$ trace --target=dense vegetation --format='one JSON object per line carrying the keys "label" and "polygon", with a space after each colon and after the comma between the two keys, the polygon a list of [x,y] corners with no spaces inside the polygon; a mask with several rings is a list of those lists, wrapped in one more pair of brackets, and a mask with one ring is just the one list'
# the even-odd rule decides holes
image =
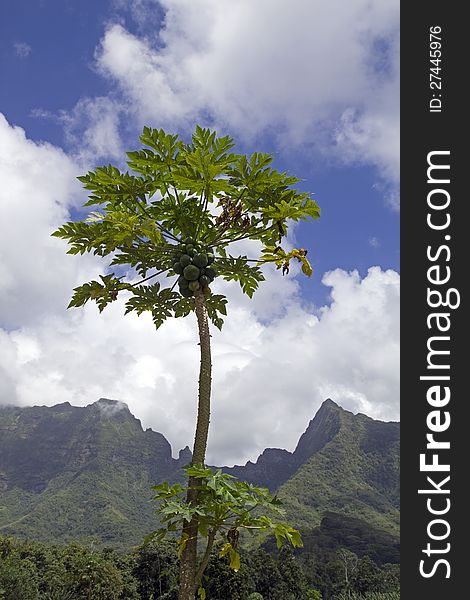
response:
{"label": "dense vegetation", "polygon": [[[0,537],[0,600],[177,600],[178,559],[174,546],[165,542],[145,544],[126,555],[109,548],[100,550],[75,544],[64,546],[54,546],[7,537]],[[243,553],[240,570],[236,573],[229,569],[226,561],[214,555],[209,563],[205,585],[207,600],[377,600],[395,600],[399,598],[397,566],[387,565],[380,568],[367,556],[360,557],[344,549],[331,553],[324,561],[310,552],[298,557],[286,548],[272,555],[262,548]]]}
{"label": "dense vegetation", "polygon": [[312,553],[324,561],[341,548],[346,548],[353,552],[359,557],[368,556],[380,566],[389,563],[396,564],[400,562],[400,543],[397,537],[373,526],[362,520],[331,512],[326,512],[319,527],[314,529],[306,529],[302,530],[304,544],[303,553]]}

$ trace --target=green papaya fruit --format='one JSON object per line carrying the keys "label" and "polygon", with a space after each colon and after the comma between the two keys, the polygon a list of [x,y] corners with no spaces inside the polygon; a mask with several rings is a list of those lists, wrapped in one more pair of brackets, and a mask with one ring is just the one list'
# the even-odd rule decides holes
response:
{"label": "green papaya fruit", "polygon": [[205,275],[209,277],[210,279],[214,279],[217,275],[217,274],[216,270],[212,267],[207,267],[206,270]]}
{"label": "green papaya fruit", "polygon": [[191,291],[195,292],[196,291],[200,288],[200,284],[199,281],[195,280],[197,281],[190,281],[188,287]]}
{"label": "green papaya fruit", "polygon": [[194,281],[198,279],[200,275],[200,271],[196,266],[191,264],[191,265],[186,266],[183,271],[183,274],[185,278],[189,281]]}
{"label": "green papaya fruit", "polygon": [[175,273],[178,274],[182,274],[183,270],[183,266],[179,263],[181,262],[175,262],[172,267]]}
{"label": "green papaya fruit", "polygon": [[183,268],[184,268],[191,264],[192,262],[192,258],[187,254],[183,254],[180,259],[180,263]]}
{"label": "green papaya fruit", "polygon": [[202,268],[206,267],[208,263],[208,258],[206,254],[200,253],[202,254],[196,254],[193,258],[193,262],[197,267]]}
{"label": "green papaya fruit", "polygon": [[181,295],[184,297],[188,298],[192,296],[193,294],[193,292],[187,288],[181,288],[180,291]]}

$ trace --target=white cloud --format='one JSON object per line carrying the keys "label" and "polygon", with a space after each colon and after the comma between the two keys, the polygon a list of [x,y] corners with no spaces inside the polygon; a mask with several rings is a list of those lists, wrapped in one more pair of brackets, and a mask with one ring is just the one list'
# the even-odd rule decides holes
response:
{"label": "white cloud", "polygon": [[103,96],[91,98],[81,98],[71,111],[62,110],[56,113],[37,107],[30,111],[31,117],[49,120],[63,127],[66,144],[69,152],[82,171],[87,170],[98,161],[103,159],[119,161],[125,156],[120,133],[120,119],[123,109],[118,102],[108,97]]}
{"label": "white cloud", "polygon": [[[64,255],[64,243],[50,236],[53,230],[69,218],[69,208],[82,203],[83,196],[75,179],[77,168],[67,155],[58,148],[46,143],[35,143],[27,139],[23,130],[18,127],[11,127],[1,113],[0,114],[0,215],[2,234],[0,238],[0,325],[9,328],[28,324],[61,308],[69,295],[70,290],[82,276],[86,276],[89,265],[95,262],[89,257],[75,261]],[[75,269],[71,268],[71,262],[76,264]]]}
{"label": "white cloud", "polygon": [[32,50],[31,46],[28,44],[24,42],[17,42],[15,43],[14,44],[14,50],[16,55],[21,58],[27,58],[30,54]]}
{"label": "white cloud", "polygon": [[[195,316],[169,321],[156,332],[148,315],[125,315],[121,299],[99,314],[95,305],[69,311],[65,309],[73,287],[102,273],[101,261],[95,257],[65,255],[65,244],[49,236],[52,230],[68,218],[68,210],[82,200],[74,181],[76,166],[64,153],[52,146],[27,140],[22,129],[11,127],[0,117],[0,205],[3,233],[0,242],[1,287],[0,372],[0,402],[27,405],[65,402],[83,406],[104,396],[124,401],[145,426],[163,432],[175,450],[192,443],[197,395],[198,349]],[[379,418],[389,419],[398,417],[398,274],[374,266],[363,280],[356,272],[333,271],[324,277],[324,284],[331,287],[332,304],[317,311],[302,305],[296,281],[273,270],[251,303],[233,283],[219,282],[214,286],[229,296],[229,312],[223,332],[213,331],[214,377],[212,423],[209,444],[209,461],[221,463],[240,462],[255,458],[267,445],[291,449],[327,395],[350,410],[360,410]]]}
{"label": "white cloud", "polygon": [[[274,5],[268,0],[251,1],[205,0],[195,3],[190,0],[163,0],[161,4],[166,13],[163,27],[154,38],[133,35],[121,25],[113,24],[106,31],[97,54],[97,68],[117,84],[123,95],[129,111],[134,114],[139,125],[148,122],[155,126],[183,127],[196,121],[213,121],[218,128],[227,128],[248,139],[263,133],[277,134],[280,146],[306,145],[339,157],[341,161],[375,165],[384,179],[395,186],[398,178],[398,31],[399,6],[397,0],[361,0],[321,2],[310,0],[282,0]],[[139,3],[139,13],[152,11],[152,3]]]}
{"label": "white cloud", "polygon": [[118,103],[107,97],[97,97],[95,98],[82,98],[75,106],[72,112],[61,111],[58,119],[63,124],[67,143],[73,152],[75,160],[81,165],[87,166],[95,161],[103,158],[120,160],[125,155],[119,131],[119,122],[121,109]]}
{"label": "white cloud", "polygon": [[[325,276],[325,284],[333,286],[333,304],[316,315],[294,303],[284,316],[271,323],[262,323],[254,313],[233,301],[223,333],[213,332],[214,373],[213,408],[209,446],[209,461],[228,463],[253,459],[267,446],[294,448],[296,441],[324,399],[329,396],[348,409],[364,412],[378,418],[397,419],[398,413],[398,274],[373,268],[362,281],[356,273],[337,271]],[[148,316],[123,315],[123,308],[120,302],[100,315],[94,307],[46,319],[32,327],[14,332],[6,341],[7,356],[2,355],[2,365],[15,382],[16,397],[9,400],[22,405],[55,403],[67,400],[76,405],[85,405],[102,396],[124,400],[145,426],[160,431],[169,439],[175,451],[192,442],[197,392],[198,350],[194,317],[169,321],[156,333]]]}

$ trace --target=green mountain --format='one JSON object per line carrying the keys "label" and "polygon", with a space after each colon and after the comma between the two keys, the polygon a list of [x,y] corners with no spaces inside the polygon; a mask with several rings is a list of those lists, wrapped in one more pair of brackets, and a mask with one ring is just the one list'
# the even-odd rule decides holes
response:
{"label": "green mountain", "polygon": [[[51,407],[5,407],[0,409],[0,533],[54,542],[91,541],[124,548],[140,543],[144,536],[157,527],[151,500],[151,485],[166,480],[181,480],[181,467],[189,462],[191,456],[188,447],[181,451],[178,459],[172,458],[170,445],[163,435],[148,429],[144,431],[139,420],[132,415],[125,404],[113,400],[102,399],[82,409],[65,403]],[[399,498],[398,460],[399,424],[375,421],[364,415],[354,415],[327,399],[310,423],[293,453],[278,449],[266,449],[256,462],[224,469],[244,480],[268,487],[283,499],[290,519],[305,531],[315,531],[324,515],[341,519],[354,518],[396,538],[398,530]]]}
{"label": "green mountain", "polygon": [[132,415],[125,404],[105,399],[100,400],[84,408],[74,407],[67,403],[50,407],[8,407],[0,409],[0,533],[47,541],[65,542],[75,540],[85,542],[95,539],[105,543],[124,547],[139,543],[144,535],[156,528],[151,501],[151,486],[179,475],[180,467],[190,461],[189,450],[181,452],[179,461],[172,458],[170,445],[164,436],[149,429],[143,430],[140,421]]}
{"label": "green mountain", "polygon": [[370,525],[398,535],[399,531],[399,424],[376,421],[362,414],[355,415],[339,407],[330,400],[326,400],[300,439],[293,456],[299,466],[293,475],[278,488],[278,495],[283,501],[290,519],[301,529],[309,528],[314,524],[319,524],[322,517],[327,511],[361,519]]}

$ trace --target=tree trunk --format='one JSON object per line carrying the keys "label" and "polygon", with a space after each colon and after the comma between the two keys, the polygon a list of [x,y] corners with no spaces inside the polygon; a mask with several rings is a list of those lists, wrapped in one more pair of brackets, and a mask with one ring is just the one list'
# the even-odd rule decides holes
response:
{"label": "tree trunk", "polygon": [[[209,326],[204,294],[202,290],[198,290],[195,294],[196,312],[200,344],[200,365],[198,399],[198,412],[192,459],[192,464],[204,464],[210,417],[211,379],[211,370],[212,370]],[[182,553],[180,563],[179,600],[194,600],[196,591],[197,567],[197,550],[198,520],[195,516],[190,522],[186,522],[183,529],[183,534],[187,534],[188,538],[185,548]],[[190,477],[188,484],[187,503],[193,503],[197,501],[197,486],[199,482],[198,478]]]}

